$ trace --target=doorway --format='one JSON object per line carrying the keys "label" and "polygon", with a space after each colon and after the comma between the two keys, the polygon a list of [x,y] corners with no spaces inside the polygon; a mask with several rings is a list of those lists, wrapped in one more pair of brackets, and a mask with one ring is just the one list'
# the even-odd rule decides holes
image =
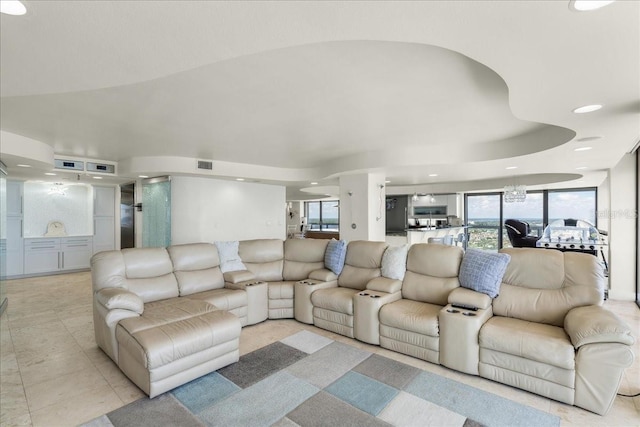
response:
{"label": "doorway", "polygon": [[135,213],[135,183],[131,183],[129,184],[121,185],[120,219],[121,223],[121,247],[122,249],[135,247],[135,223],[134,219]]}

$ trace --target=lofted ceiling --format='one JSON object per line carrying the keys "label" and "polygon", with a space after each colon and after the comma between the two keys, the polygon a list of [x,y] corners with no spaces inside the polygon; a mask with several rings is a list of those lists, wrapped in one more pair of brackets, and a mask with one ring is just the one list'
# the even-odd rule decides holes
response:
{"label": "lofted ceiling", "polygon": [[[117,1],[24,1],[28,11],[23,17],[0,15],[0,152],[11,176],[40,179],[53,168],[53,155],[118,163],[116,182],[127,182],[141,175],[186,174],[287,185],[287,199],[315,198],[334,193],[340,175],[370,172],[386,174],[388,193],[471,191],[494,189],[515,181],[541,188],[599,185],[610,169],[638,142],[640,131],[640,2],[621,0],[594,12],[571,11],[568,1],[295,2]],[[604,105],[600,111],[579,115],[571,112],[575,107],[596,103]],[[212,171],[197,170],[197,159],[213,161]]]}

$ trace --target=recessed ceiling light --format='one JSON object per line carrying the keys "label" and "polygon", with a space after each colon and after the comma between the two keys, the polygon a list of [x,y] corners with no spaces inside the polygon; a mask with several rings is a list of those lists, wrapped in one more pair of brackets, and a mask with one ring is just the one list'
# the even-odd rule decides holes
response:
{"label": "recessed ceiling light", "polygon": [[574,151],[578,151],[576,152],[583,151],[587,151],[592,149],[592,147],[588,146],[584,146],[586,147],[579,147],[574,149]]}
{"label": "recessed ceiling light", "polygon": [[576,170],[584,170],[589,168],[585,166],[580,166],[582,167],[576,167]]}
{"label": "recessed ceiling light", "polygon": [[432,177],[436,177],[439,175],[435,173],[431,173],[433,174],[430,174],[427,176]]}
{"label": "recessed ceiling light", "polygon": [[56,176],[56,174],[51,172],[47,172],[46,174],[45,172],[45,175],[52,176]]}
{"label": "recessed ceiling light", "polygon": [[511,170],[519,168],[516,166],[511,166],[504,168],[507,170]]}
{"label": "recessed ceiling light", "polygon": [[102,177],[98,176],[94,176],[91,178],[98,180],[104,179]]}
{"label": "recessed ceiling light", "polygon": [[589,11],[596,10],[603,7],[608,5],[614,2],[614,0],[570,0],[569,5],[570,9],[577,11]]}
{"label": "recessed ceiling light", "polygon": [[316,185],[319,183],[317,182],[311,182],[310,185]]}
{"label": "recessed ceiling light", "polygon": [[2,0],[0,3],[0,13],[17,16],[26,14],[26,8],[20,1],[16,0]]}
{"label": "recessed ceiling light", "polygon": [[581,107],[579,107],[573,110],[573,113],[580,114],[582,114],[596,111],[602,108],[602,105],[598,104],[594,104],[590,105],[586,105]]}
{"label": "recessed ceiling light", "polygon": [[149,178],[149,176],[145,175],[140,175],[137,177],[141,178],[146,179],[144,178]]}
{"label": "recessed ceiling light", "polygon": [[242,178],[236,178],[236,181],[243,181],[246,179]]}
{"label": "recessed ceiling light", "polygon": [[29,168],[32,166],[25,164],[18,164],[15,166],[25,168]]}

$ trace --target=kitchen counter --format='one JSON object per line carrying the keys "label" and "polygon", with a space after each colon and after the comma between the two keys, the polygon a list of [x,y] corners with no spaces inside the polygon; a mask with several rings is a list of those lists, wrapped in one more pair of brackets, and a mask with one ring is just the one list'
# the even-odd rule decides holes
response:
{"label": "kitchen counter", "polygon": [[446,227],[440,228],[424,226],[425,227],[414,227],[406,229],[407,233],[407,239],[409,244],[422,243],[428,243],[428,239],[432,237],[445,237],[443,236],[451,235],[455,241],[460,233],[464,233],[467,227],[465,226]]}

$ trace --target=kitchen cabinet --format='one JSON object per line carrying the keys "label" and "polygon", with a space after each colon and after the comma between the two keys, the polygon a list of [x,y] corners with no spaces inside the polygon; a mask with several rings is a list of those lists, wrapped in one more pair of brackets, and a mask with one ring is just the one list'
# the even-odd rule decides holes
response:
{"label": "kitchen cabinet", "polygon": [[106,187],[94,186],[94,213],[93,222],[94,226],[93,253],[115,249],[115,217],[116,187]]}
{"label": "kitchen cabinet", "polygon": [[31,238],[25,239],[24,250],[24,274],[30,274],[47,273],[82,269],[86,269],[90,267],[90,260],[92,253],[92,237],[88,236],[75,236],[73,237],[43,238]]}
{"label": "kitchen cabinet", "polygon": [[7,216],[23,216],[23,182],[19,181],[7,181],[6,184],[7,201],[6,199]]}
{"label": "kitchen cabinet", "polygon": [[8,277],[23,275],[24,250],[23,247],[22,224],[23,220],[21,216],[19,217],[7,217],[7,231],[6,240],[2,249],[6,255],[6,271],[4,274]]}
{"label": "kitchen cabinet", "polygon": [[6,192],[7,196],[6,203],[6,211],[7,215],[6,220],[7,227],[6,234],[6,239],[2,244],[1,250],[6,254],[6,265],[2,266],[6,269],[2,274],[9,277],[22,275],[24,270],[23,207],[23,193],[24,183],[21,181],[8,181],[6,183]]}

